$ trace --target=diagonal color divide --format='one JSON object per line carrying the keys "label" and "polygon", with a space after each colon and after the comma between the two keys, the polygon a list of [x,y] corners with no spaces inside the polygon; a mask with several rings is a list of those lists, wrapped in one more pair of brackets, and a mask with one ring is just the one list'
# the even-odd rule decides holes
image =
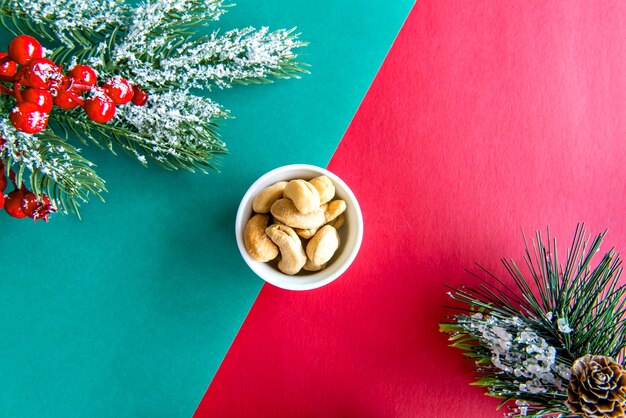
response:
{"label": "diagonal color divide", "polygon": [[520,226],[528,232],[550,226],[552,236],[559,237],[562,249],[570,242],[576,223],[583,220],[592,234],[609,227],[608,245],[626,251],[626,157],[624,142],[626,135],[626,4],[622,2],[469,2],[426,0],[416,4],[328,167],[350,184],[361,204],[365,219],[365,235],[361,252],[347,274],[325,288],[303,293],[289,292],[265,285],[197,411],[199,417],[501,417],[504,411],[494,411],[498,401],[483,396],[478,388],[469,386],[472,364],[448,345],[437,324],[450,312],[441,307],[448,302],[444,284],[457,285],[474,280],[462,271],[477,262],[498,273],[500,257],[521,258],[523,247]]}
{"label": "diagonal color divide", "polygon": [[[233,232],[236,209],[247,187],[260,175],[279,165],[298,162],[326,165],[406,16],[412,3],[407,0],[393,2],[349,0],[323,7],[304,0],[274,0],[261,2],[242,2],[230,10],[218,26],[222,28],[269,25],[273,28],[296,26],[311,45],[302,51],[302,60],[311,64],[312,74],[297,81],[281,81],[269,86],[251,86],[210,93],[236,116],[220,130],[232,153],[224,161],[222,175],[171,173],[152,166],[146,171],[129,156],[116,157],[87,148],[87,157],[98,164],[98,170],[108,182],[107,203],[85,205],[82,223],[71,217],[56,216],[48,225],[0,216],[3,271],[0,288],[0,417],[109,417],[114,416],[191,417],[263,283],[248,269],[238,253]],[[9,37],[3,32],[2,44],[7,45]]]}

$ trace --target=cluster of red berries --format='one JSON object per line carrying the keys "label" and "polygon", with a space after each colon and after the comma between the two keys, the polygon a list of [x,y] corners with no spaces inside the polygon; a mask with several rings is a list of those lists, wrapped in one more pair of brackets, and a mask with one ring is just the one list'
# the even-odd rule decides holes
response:
{"label": "cluster of red berries", "polygon": [[19,131],[30,134],[41,132],[47,126],[49,114],[54,105],[67,111],[81,106],[90,119],[99,123],[106,123],[114,117],[117,105],[122,105],[131,102],[139,107],[145,105],[149,96],[137,86],[133,86],[124,78],[114,77],[99,86],[96,71],[88,65],[76,65],[67,74],[63,74],[62,68],[43,56],[43,47],[34,37],[21,35],[14,38],[9,45],[8,54],[0,51],[0,81],[13,84],[10,88],[0,83],[0,94],[5,93],[14,97],[17,102],[10,115],[11,124]]}
{"label": "cluster of red berries", "polygon": [[0,210],[3,206],[7,213],[16,218],[31,218],[35,221],[42,219],[48,222],[49,214],[56,211],[48,196],[44,195],[37,196],[24,186],[18,188],[15,181],[15,173],[9,169],[8,175],[15,188],[12,192],[5,196],[4,191],[8,184],[4,164],[0,161]]}

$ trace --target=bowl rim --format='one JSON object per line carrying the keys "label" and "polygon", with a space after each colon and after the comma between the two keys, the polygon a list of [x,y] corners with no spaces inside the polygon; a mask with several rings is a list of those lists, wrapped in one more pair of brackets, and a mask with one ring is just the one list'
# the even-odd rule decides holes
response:
{"label": "bowl rim", "polygon": [[[240,202],[237,212],[235,224],[235,231],[238,248],[245,262],[254,273],[265,281],[279,288],[298,291],[316,289],[332,282],[342,275],[349,267],[356,257],[362,243],[364,226],[362,214],[358,200],[347,184],[334,173],[324,168],[308,164],[289,164],[271,170],[260,177],[250,185]],[[252,195],[261,183],[265,183],[268,179],[290,171],[302,171],[302,170],[315,172],[329,177],[335,184],[339,186],[356,213],[356,227],[354,244],[350,249],[345,262],[329,275],[322,275],[322,273],[313,273],[310,277],[320,274],[320,279],[306,282],[300,282],[297,276],[286,275],[277,270],[272,270],[277,274],[267,275],[261,270],[256,268],[258,264],[265,264],[255,260],[248,254],[243,241],[243,229],[247,220],[243,219],[254,197]]]}

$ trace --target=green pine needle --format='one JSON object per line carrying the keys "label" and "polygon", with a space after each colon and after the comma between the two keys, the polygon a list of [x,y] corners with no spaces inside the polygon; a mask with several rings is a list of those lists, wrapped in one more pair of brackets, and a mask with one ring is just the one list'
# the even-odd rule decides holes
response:
{"label": "green pine needle", "polygon": [[[453,347],[463,350],[467,356],[475,359],[478,378],[475,384],[487,388],[487,394],[504,399],[503,405],[512,399],[523,402],[512,408],[511,415],[522,416],[520,406],[525,409],[527,416],[571,415],[565,403],[568,378],[567,373],[576,359],[587,354],[610,356],[623,363],[626,343],[625,301],[626,287],[618,282],[623,268],[620,256],[612,249],[595,261],[606,231],[591,239],[586,235],[584,225],[578,225],[563,264],[559,262],[556,240],[537,232],[535,239],[526,244],[524,260],[526,274],[513,260],[502,260],[513,286],[479,266],[480,273],[470,273],[479,280],[479,285],[454,289],[449,295],[463,306],[455,308],[465,312],[452,316],[450,322],[440,324],[440,331],[448,334]],[[523,376],[528,364],[535,364],[535,351],[527,352],[523,348],[531,346],[523,340],[529,336],[535,347],[543,343],[547,353],[554,349],[553,364],[548,360],[538,362],[543,374]],[[533,394],[530,388],[536,384],[541,390]],[[501,343],[511,337],[506,350]]]}

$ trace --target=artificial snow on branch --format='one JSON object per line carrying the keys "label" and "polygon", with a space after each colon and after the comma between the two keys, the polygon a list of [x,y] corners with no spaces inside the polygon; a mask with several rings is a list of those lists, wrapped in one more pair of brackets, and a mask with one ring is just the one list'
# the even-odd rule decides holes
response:
{"label": "artificial snow on branch", "polygon": [[[250,27],[243,29],[235,29],[220,35],[216,32],[206,39],[183,42],[171,56],[155,54],[159,47],[141,44],[132,46],[124,45],[121,49],[114,52],[113,59],[108,66],[97,60],[91,63],[105,71],[112,66],[116,68],[129,62],[128,71],[123,74],[131,81],[141,85],[150,85],[165,89],[175,86],[183,86],[197,88],[207,88],[212,84],[222,88],[231,87],[233,83],[243,84],[268,82],[268,76],[279,78],[289,78],[302,71],[295,61],[295,48],[303,46],[302,42],[298,41],[292,30],[279,30],[271,33],[266,26],[259,30]],[[145,58],[157,56],[151,60]]]}
{"label": "artificial snow on branch", "polygon": [[[41,39],[44,45],[42,56],[51,59],[50,64],[74,71],[75,87],[50,88],[56,107],[45,113],[46,122],[26,133],[11,126],[8,113],[19,96],[10,85],[18,81],[27,89],[31,87],[20,71],[14,77],[0,71],[0,80],[8,83],[0,91],[4,111],[0,116],[0,133],[4,141],[0,149],[0,157],[8,172],[16,172],[17,187],[27,180],[33,192],[48,193],[62,212],[78,212],[78,205],[105,191],[104,182],[93,170],[92,164],[80,157],[80,150],[68,143],[73,139],[110,148],[117,146],[135,157],[144,165],[151,159],[166,168],[195,170],[216,169],[216,157],[228,151],[216,131],[219,120],[230,117],[230,112],[204,95],[193,93],[191,89],[229,88],[234,84],[267,83],[273,78],[293,78],[306,71],[297,59],[296,50],[305,45],[293,29],[270,31],[267,27],[235,29],[223,33],[212,27],[229,8],[222,0],[147,0],[133,7],[120,0],[0,0],[0,24],[15,35],[26,34]],[[127,104],[123,90],[113,109],[107,109],[103,89],[109,93],[123,83],[135,93],[134,105]],[[98,80],[107,80],[108,86],[91,85],[76,74],[88,74],[91,69],[96,71]],[[89,108],[88,97],[96,99],[98,107]],[[40,152],[53,143],[57,152]],[[30,176],[23,176],[24,169],[30,171]],[[64,79],[59,79],[57,84],[62,87]],[[28,64],[22,62],[27,75]]]}
{"label": "artificial snow on branch", "polygon": [[510,405],[507,416],[564,417],[624,417],[626,408],[626,370],[623,366],[626,344],[626,287],[619,282],[623,263],[613,248],[596,260],[605,232],[590,240],[583,225],[579,225],[561,265],[555,241],[538,233],[526,250],[523,264],[528,268],[525,275],[514,261],[502,260],[513,284],[508,284],[485,270],[474,276],[480,281],[478,286],[456,288],[448,295],[461,304],[459,311],[439,328],[448,334],[452,346],[460,349],[475,362],[478,379],[474,384],[484,387],[488,395],[504,399],[501,405]]}

